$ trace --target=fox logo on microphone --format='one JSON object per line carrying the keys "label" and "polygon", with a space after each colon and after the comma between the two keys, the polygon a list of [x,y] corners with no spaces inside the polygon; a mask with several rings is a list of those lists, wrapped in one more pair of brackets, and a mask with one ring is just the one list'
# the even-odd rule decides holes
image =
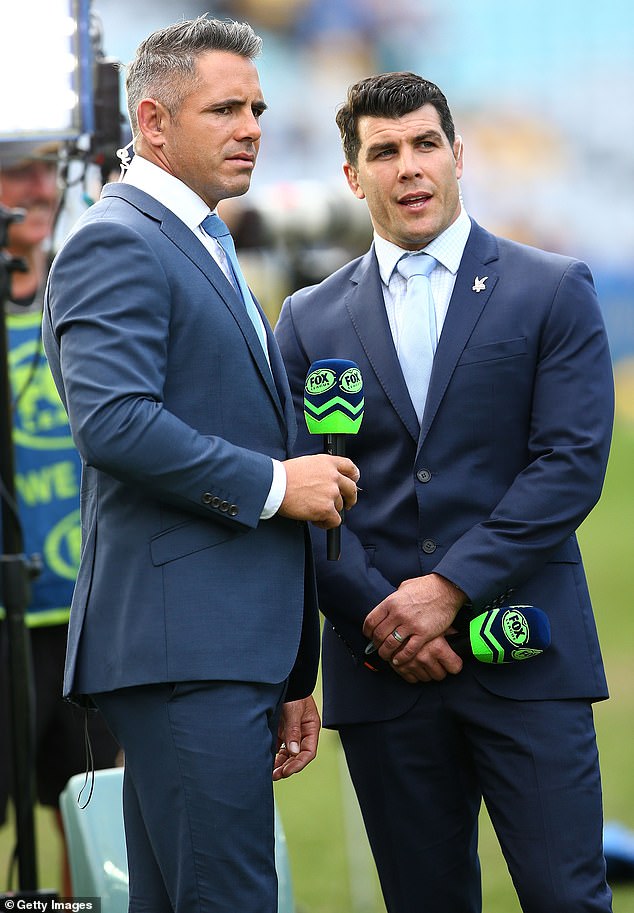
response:
{"label": "fox logo on microphone", "polygon": [[357,434],[362,420],[364,407],[363,383],[360,368],[350,360],[330,358],[314,362],[309,369],[305,382],[304,403],[304,412],[309,434]]}
{"label": "fox logo on microphone", "polygon": [[469,626],[469,633],[472,655],[481,662],[495,664],[522,661],[539,655],[550,646],[551,635],[548,617],[543,611],[533,606],[515,605],[491,610],[472,619]]}

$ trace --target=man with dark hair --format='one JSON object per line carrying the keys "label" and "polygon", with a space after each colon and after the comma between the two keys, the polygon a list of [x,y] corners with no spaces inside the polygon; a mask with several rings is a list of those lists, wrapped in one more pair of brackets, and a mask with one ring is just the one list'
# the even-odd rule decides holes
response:
{"label": "man with dark hair", "polygon": [[[435,85],[412,73],[388,73],[357,82],[337,116],[346,157],[344,170],[351,192],[367,203],[374,229],[372,249],[314,287],[294,293],[285,303],[276,330],[300,413],[304,378],[312,360],[334,357],[356,360],[364,380],[365,418],[358,435],[348,437],[349,452],[364,478],[359,502],[343,528],[340,561],[328,561],[322,535],[314,535],[320,606],[324,614],[324,722],[339,730],[390,913],[480,913],[482,905],[477,843],[479,807],[484,798],[525,913],[604,913],[612,908],[603,858],[601,788],[591,702],[608,696],[593,614],[575,532],[601,495],[614,415],[611,358],[590,272],[584,263],[493,236],[470,219],[460,202],[464,152],[443,93]],[[446,638],[475,614],[510,604],[538,606],[549,615],[553,644],[540,656],[498,667],[459,657]],[[301,430],[297,452],[310,453],[318,444]]]}
{"label": "man with dark hair", "polygon": [[215,211],[220,200],[247,192],[259,148],[264,102],[254,61],[261,42],[248,25],[199,17],[156,32],[141,44],[126,78],[136,153],[122,183],[107,185],[99,202],[82,218],[53,263],[45,304],[44,343],[83,463],[82,559],[72,606],[64,693],[99,706],[125,753],[124,806],[132,913],[274,913],[277,908],[272,781],[300,770],[315,756],[320,720],[312,697],[318,657],[317,611],[305,520],[330,528],[339,525],[341,507],[355,504],[358,472],[351,460],[323,455],[288,460],[295,434],[295,418],[283,364],[272,333],[245,283],[228,230]]}

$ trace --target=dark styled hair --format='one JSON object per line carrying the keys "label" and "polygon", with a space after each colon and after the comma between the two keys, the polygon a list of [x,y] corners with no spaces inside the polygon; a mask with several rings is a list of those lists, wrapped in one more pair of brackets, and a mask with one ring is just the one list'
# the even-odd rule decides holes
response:
{"label": "dark styled hair", "polygon": [[137,108],[142,99],[150,96],[161,102],[172,116],[176,116],[185,96],[195,87],[197,78],[197,58],[204,53],[215,50],[230,52],[249,59],[255,58],[261,51],[262,41],[248,23],[216,19],[201,16],[194,19],[182,21],[151,33],[139,46],[133,60],[127,68],[126,85],[128,112],[134,136],[138,133]]}
{"label": "dark styled hair", "polygon": [[371,76],[358,82],[349,88],[346,100],[337,112],[336,121],[340,131],[346,161],[356,167],[358,160],[358,155],[361,143],[358,133],[358,123],[360,118],[366,116],[375,117],[398,118],[414,111],[426,104],[432,104],[438,112],[442,129],[452,147],[455,139],[455,130],[452,116],[445,96],[435,84],[411,72],[393,72]]}

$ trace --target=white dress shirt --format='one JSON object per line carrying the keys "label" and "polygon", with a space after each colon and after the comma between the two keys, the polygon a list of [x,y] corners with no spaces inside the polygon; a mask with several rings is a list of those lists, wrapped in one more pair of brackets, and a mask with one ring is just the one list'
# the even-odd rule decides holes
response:
{"label": "white dress shirt", "polygon": [[[211,237],[202,229],[201,224],[210,211],[206,203],[188,186],[179,179],[148,160],[137,154],[132,159],[124,174],[123,181],[136,187],[151,196],[175,214],[193,233],[205,247],[232,284],[231,270],[222,247],[216,239]],[[273,460],[273,478],[270,490],[261,514],[260,519],[268,519],[274,515],[280,507],[286,491],[286,472],[281,462]]]}
{"label": "white dress shirt", "polygon": [[[440,336],[455,283],[456,276],[471,227],[471,221],[462,207],[458,218],[441,234],[427,245],[424,250],[438,261],[430,276],[431,287],[435,305],[437,336]],[[397,262],[405,253],[411,253],[374,233],[374,245],[380,273],[385,307],[396,351],[400,359],[399,341],[403,312],[403,301],[408,283],[395,268]]]}

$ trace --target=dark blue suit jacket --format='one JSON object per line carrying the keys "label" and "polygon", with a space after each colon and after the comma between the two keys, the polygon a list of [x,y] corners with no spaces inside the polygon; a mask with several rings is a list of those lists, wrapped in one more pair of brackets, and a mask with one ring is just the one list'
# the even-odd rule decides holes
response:
{"label": "dark blue suit jacket", "polygon": [[326,561],[324,535],[314,530],[320,606],[329,621],[324,632],[324,721],[329,725],[390,718],[404,712],[426,687],[407,684],[390,670],[372,674],[357,660],[365,643],[360,630],[368,612],[406,579],[437,571],[464,589],[477,612],[498,601],[536,605],[549,614],[553,645],[541,657],[513,665],[492,667],[471,661],[481,683],[495,693],[515,699],[605,698],[607,690],[594,620],[575,531],[600,496],[606,466],[613,416],[612,369],[605,331],[588,267],[581,262],[497,238],[473,223],[436,353],[422,428],[418,425],[391,338],[373,249],[316,286],[296,293],[286,300],[276,330],[300,418],[298,452],[319,451],[322,442],[309,437],[301,420],[303,384],[310,362],[324,357],[350,358],[359,364],[365,384],[365,416],[358,436],[347,438],[347,453],[361,469],[361,491],[356,507],[347,515],[339,562]]}
{"label": "dark blue suit jacket", "polygon": [[64,690],[67,695],[82,695],[145,683],[208,679],[279,682],[291,675],[288,699],[308,695],[314,686],[318,656],[317,609],[305,525],[280,517],[259,521],[272,479],[271,457],[286,460],[295,437],[295,421],[287,381],[277,346],[269,330],[270,369],[243,304],[202,244],[174,214],[147,194],[124,183],[106,186],[102,199],[84,215],[54,261],[47,292],[43,328],[45,348],[83,461],[81,564],[72,606]]}

